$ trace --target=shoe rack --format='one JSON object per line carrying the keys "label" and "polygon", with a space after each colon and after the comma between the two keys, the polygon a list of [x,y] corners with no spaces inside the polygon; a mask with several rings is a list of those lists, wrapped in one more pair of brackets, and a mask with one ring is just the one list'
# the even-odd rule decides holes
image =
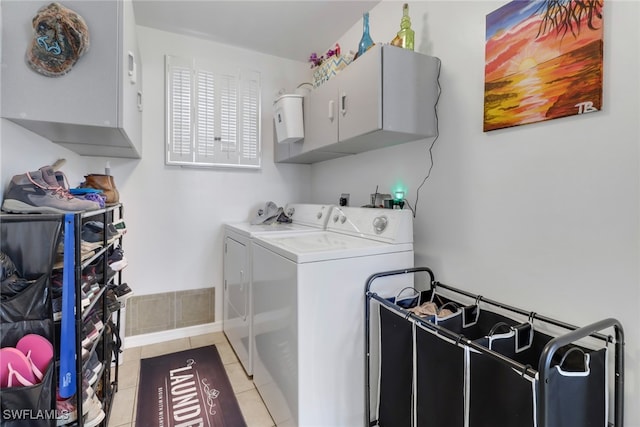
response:
{"label": "shoe rack", "polygon": [[[99,398],[104,416],[99,425],[107,426],[114,397],[118,387],[119,356],[121,344],[119,335],[121,316],[120,305],[111,289],[122,282],[122,270],[110,274],[111,270],[109,266],[108,257],[110,251],[117,247],[122,247],[123,233],[111,238],[108,232],[108,225],[123,219],[123,204],[115,204],[99,210],[86,212],[74,215],[74,232],[75,244],[74,259],[75,291],[76,385],[76,405],[78,414],[84,414],[82,391],[85,386],[83,382],[85,372],[90,369],[89,362],[94,352],[102,365],[98,373],[98,379],[91,386],[95,394]],[[100,246],[91,253],[82,250],[82,234],[85,224],[90,221],[97,221],[103,223],[102,241]],[[86,301],[88,277],[96,275],[98,288],[92,296]],[[85,425],[84,420],[77,423],[81,426]],[[94,409],[90,407],[88,414]],[[87,419],[93,425],[97,424]]]}

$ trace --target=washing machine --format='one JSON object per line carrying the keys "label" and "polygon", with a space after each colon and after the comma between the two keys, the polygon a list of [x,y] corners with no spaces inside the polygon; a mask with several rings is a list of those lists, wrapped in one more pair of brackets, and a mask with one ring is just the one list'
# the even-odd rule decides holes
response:
{"label": "washing machine", "polygon": [[[409,210],[332,207],[326,230],[300,234],[274,233],[257,237],[251,241],[253,261],[252,277],[253,287],[254,383],[277,426],[312,426],[351,427],[365,424],[364,290],[367,278],[377,272],[414,267],[413,216]],[[389,277],[388,282],[375,285],[380,295],[393,296],[407,284]]]}
{"label": "washing machine", "polygon": [[331,205],[303,204],[288,204],[284,209],[285,213],[292,219],[292,223],[253,224],[249,222],[229,223],[224,225],[223,275],[224,279],[223,302],[223,330],[245,371],[250,377],[253,373],[252,362],[253,355],[251,279],[251,249],[250,242],[255,236],[278,232],[283,234],[323,230],[326,226],[329,216]]}

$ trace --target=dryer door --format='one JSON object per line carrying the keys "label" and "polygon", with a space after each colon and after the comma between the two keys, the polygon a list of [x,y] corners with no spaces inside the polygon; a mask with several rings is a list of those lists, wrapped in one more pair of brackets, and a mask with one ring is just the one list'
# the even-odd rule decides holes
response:
{"label": "dryer door", "polygon": [[250,375],[249,350],[250,322],[248,317],[249,309],[248,257],[248,246],[226,236],[224,252],[224,300],[223,329],[229,341],[248,374]]}

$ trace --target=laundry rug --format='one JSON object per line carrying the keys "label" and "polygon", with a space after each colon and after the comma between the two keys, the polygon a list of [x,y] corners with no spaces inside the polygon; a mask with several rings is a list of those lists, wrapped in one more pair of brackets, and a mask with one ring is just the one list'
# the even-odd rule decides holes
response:
{"label": "laundry rug", "polygon": [[195,426],[218,427],[247,427],[216,347],[212,345],[141,360],[136,421],[136,427],[178,427]]}

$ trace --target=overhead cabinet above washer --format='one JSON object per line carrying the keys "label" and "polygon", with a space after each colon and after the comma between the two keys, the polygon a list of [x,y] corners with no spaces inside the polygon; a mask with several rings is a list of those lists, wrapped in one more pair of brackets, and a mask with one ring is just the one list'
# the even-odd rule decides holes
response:
{"label": "overhead cabinet above washer", "polygon": [[133,158],[141,158],[141,112],[142,108],[141,71],[137,45],[134,13],[131,0],[92,1],[74,0],[65,1],[64,5],[81,16],[86,23],[89,34],[89,49],[66,74],[56,77],[48,77],[32,70],[25,60],[25,54],[33,37],[32,21],[40,7],[46,6],[49,2],[3,0],[2,8],[2,116],[35,133],[82,155]]}
{"label": "overhead cabinet above washer", "polygon": [[436,124],[435,107],[439,91],[438,86],[440,59],[387,45],[376,45],[334,77],[307,95],[303,100],[304,122],[304,140],[286,144],[275,144],[275,162],[302,163],[312,163],[430,137],[436,136]]}

